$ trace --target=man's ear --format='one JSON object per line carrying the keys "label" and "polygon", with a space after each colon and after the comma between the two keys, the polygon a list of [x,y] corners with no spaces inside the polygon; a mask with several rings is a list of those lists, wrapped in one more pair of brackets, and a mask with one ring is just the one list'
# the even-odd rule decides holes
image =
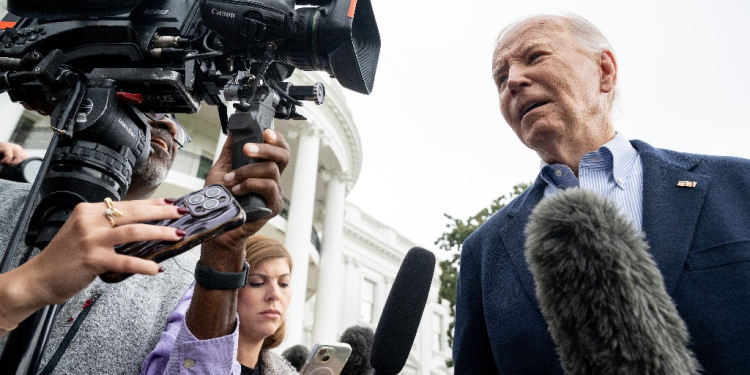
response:
{"label": "man's ear", "polygon": [[615,87],[617,79],[617,65],[613,52],[606,50],[600,53],[600,68],[601,70],[600,87],[602,93],[609,93],[613,91]]}

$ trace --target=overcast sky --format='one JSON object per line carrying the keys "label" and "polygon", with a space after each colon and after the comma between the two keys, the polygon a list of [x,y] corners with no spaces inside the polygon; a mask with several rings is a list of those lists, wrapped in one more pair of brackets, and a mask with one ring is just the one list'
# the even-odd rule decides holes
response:
{"label": "overcast sky", "polygon": [[537,155],[523,146],[502,118],[490,74],[490,64],[495,38],[502,27],[524,15],[555,11],[572,11],[590,20],[602,30],[613,46],[619,67],[618,88],[621,101],[615,120],[616,129],[631,139],[642,139],[657,147],[689,152],[750,157],[750,121],[746,116],[750,94],[750,1],[533,1],[476,0],[472,1],[418,1],[372,0],[382,39],[382,49],[373,93],[368,96],[351,93],[347,96],[360,134],[364,155],[361,175],[347,200],[424,247],[437,251],[434,241],[447,228],[443,212],[465,220],[521,182],[534,181],[540,164]]}

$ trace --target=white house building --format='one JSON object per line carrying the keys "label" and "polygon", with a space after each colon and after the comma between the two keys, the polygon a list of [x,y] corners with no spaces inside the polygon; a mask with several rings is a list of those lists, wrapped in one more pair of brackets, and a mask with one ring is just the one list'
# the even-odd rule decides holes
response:
{"label": "white house building", "polygon": [[[287,201],[283,212],[262,229],[261,233],[283,242],[292,255],[294,264],[292,283],[293,299],[288,311],[286,338],[280,350],[299,343],[310,348],[317,341],[337,341],[343,331],[352,325],[364,325],[375,329],[392,283],[407,250],[417,245],[345,200],[347,195],[355,185],[359,176],[363,158],[359,135],[343,95],[341,86],[325,74],[297,71],[290,80],[297,85],[308,85],[320,80],[326,87],[326,101],[320,106],[309,103],[297,110],[306,117],[306,121],[275,121],[276,129],[282,133],[290,144],[292,160],[282,176],[282,185]],[[201,188],[207,172],[226,138],[221,132],[216,108],[204,104],[197,115],[178,114],[177,118],[190,132],[193,141],[181,150],[172,169],[156,195],[178,197]],[[453,373],[444,362],[452,356],[447,343],[446,332],[450,318],[447,303],[437,303],[440,267],[436,267],[429,298],[418,333],[403,374],[438,375]],[[43,156],[52,134],[47,117],[26,110],[3,94],[0,98],[0,140],[19,143],[33,156]]]}

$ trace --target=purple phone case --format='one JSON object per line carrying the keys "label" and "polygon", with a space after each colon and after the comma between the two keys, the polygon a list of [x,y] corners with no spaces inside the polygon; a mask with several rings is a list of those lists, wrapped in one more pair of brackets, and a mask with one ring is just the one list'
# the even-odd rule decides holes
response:
{"label": "purple phone case", "polygon": [[[145,222],[149,224],[184,229],[187,233],[181,241],[142,241],[123,244],[115,246],[115,251],[121,254],[129,255],[160,262],[183,253],[205,241],[242,225],[245,220],[245,213],[229,191],[221,185],[210,185],[198,191],[186,195],[176,200],[174,205],[188,207],[191,211],[182,218],[159,221]],[[112,283],[121,281],[132,275],[127,273],[107,272],[100,275],[101,280]]]}

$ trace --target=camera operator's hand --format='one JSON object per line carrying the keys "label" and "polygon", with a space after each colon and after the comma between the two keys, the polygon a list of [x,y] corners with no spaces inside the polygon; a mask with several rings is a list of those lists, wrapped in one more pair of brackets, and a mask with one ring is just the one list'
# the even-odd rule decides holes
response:
{"label": "camera operator's hand", "polygon": [[152,261],[130,256],[117,254],[114,250],[114,245],[136,241],[160,240],[177,241],[185,235],[174,228],[138,223],[145,221],[179,218],[183,215],[171,200],[152,199],[137,201],[114,202],[115,207],[123,216],[112,217],[116,224],[113,228],[105,215],[106,203],[82,203],[77,205],[69,218],[46,248],[33,258],[19,267],[0,275],[0,326],[0,336],[41,307],[64,302],[89,285],[99,274],[109,271],[153,275],[159,272],[159,265]]}
{"label": "camera operator's hand", "polygon": [[[236,273],[241,271],[245,257],[245,242],[283,208],[283,194],[280,182],[280,175],[288,164],[290,157],[289,147],[281,134],[267,129],[264,133],[265,144],[247,143],[243,149],[245,156],[266,160],[232,170],[232,139],[231,134],[227,139],[216,163],[209,171],[206,181],[206,185],[217,183],[222,184],[237,194],[257,193],[263,197],[268,208],[272,211],[271,215],[252,222],[247,222],[241,227],[202,244],[199,262],[204,266],[222,272]],[[190,331],[197,339],[204,340],[224,336],[232,333],[236,325],[237,290],[204,289],[200,284],[196,284],[192,301],[186,316],[186,324]]]}
{"label": "camera operator's hand", "polygon": [[205,182],[206,186],[215,183],[222,184],[238,195],[253,193],[261,195],[264,199],[267,206],[273,213],[258,220],[246,223],[238,229],[228,232],[213,241],[230,248],[244,249],[244,244],[248,237],[256,233],[269,220],[280,212],[283,207],[283,193],[280,181],[281,174],[288,164],[290,157],[289,147],[282,134],[269,129],[264,132],[264,139],[266,143],[247,143],[243,148],[245,155],[252,158],[262,159],[266,161],[245,165],[232,172],[232,135],[229,135],[215,164],[209,171]]}
{"label": "camera operator's hand", "polygon": [[23,161],[29,157],[24,150],[20,145],[12,143],[4,142],[0,142],[0,155],[3,157],[0,159],[0,163],[5,164],[14,165],[19,163]]}

